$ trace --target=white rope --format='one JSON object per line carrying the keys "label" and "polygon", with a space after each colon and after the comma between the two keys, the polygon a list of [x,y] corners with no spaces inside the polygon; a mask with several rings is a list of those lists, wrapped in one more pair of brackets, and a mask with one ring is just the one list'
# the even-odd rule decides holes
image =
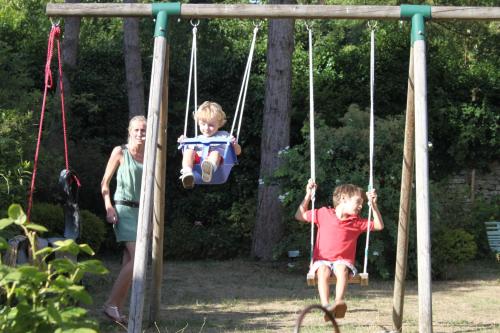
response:
{"label": "white rope", "polygon": [[[184,136],[187,136],[187,132],[189,113],[191,94],[191,88],[193,80],[194,75],[194,111],[196,111],[197,105],[197,41],[197,25],[199,24],[195,24],[191,23],[193,27],[192,32],[193,37],[192,38],[192,43],[190,63],[189,77],[188,84],[188,88],[185,113],[184,132]],[[197,125],[195,120],[195,136],[197,136]]]}
{"label": "white rope", "polygon": [[[369,138],[369,182],[368,189],[369,191],[373,190],[373,172],[374,150],[374,96],[375,78],[374,80],[375,72],[374,70],[375,66],[375,31],[374,26],[371,30],[371,41],[370,64],[370,115]],[[369,200],[368,225],[366,240],[364,258],[364,264],[363,273],[367,273],[368,256],[369,248],[370,231],[371,225],[372,207]]]}
{"label": "white rope", "polygon": [[245,103],[250,75],[252,62],[255,48],[257,34],[259,29],[260,24],[255,24],[253,32],[253,36],[249,53],[244,73],[237,103],[233,121],[230,132],[232,136],[238,119],[238,125],[237,132],[235,137],[238,141],[242,122]]}
{"label": "white rope", "polygon": [[[312,40],[312,29],[307,25],[309,40],[309,96],[310,112],[309,116],[310,120],[310,156],[311,174],[311,178],[314,183],[316,182],[315,175],[315,134],[314,113],[313,74],[313,56],[312,49],[313,45]],[[312,213],[311,230],[310,241],[311,245],[310,252],[311,266],[313,262],[314,237],[315,215],[315,187],[312,191],[311,204]]]}

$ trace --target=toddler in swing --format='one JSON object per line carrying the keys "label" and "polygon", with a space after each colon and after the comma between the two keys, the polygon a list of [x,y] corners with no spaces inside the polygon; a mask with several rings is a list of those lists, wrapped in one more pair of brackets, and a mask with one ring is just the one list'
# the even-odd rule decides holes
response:
{"label": "toddler in swing", "polygon": [[[318,228],[313,253],[313,262],[309,272],[316,274],[319,295],[322,305],[332,312],[335,318],[344,318],[347,307],[344,299],[349,277],[358,274],[355,265],[356,243],[360,234],[367,231],[368,225],[368,220],[359,217],[364,202],[367,197],[373,210],[373,220],[370,224],[370,231],[378,231],[384,228],[382,217],[377,206],[377,195],[375,189],[366,193],[360,188],[351,184],[343,184],[335,188],[333,195],[333,207],[323,207],[312,211],[308,209],[312,194],[316,187],[314,181],[310,179],[306,187],[306,194],[295,214],[296,220],[312,223],[312,214],[315,213],[314,222]],[[327,279],[333,274],[337,277],[334,304],[330,303],[330,287]],[[327,321],[328,316],[324,316]]]}
{"label": "toddler in swing", "polygon": [[[219,130],[226,122],[226,116],[221,106],[217,103],[209,101],[204,101],[195,112],[194,117],[199,127],[201,134],[196,137],[201,138],[206,138],[210,137],[215,138],[226,139],[232,136],[226,131]],[[183,152],[183,156],[181,174],[180,178],[184,188],[189,189],[194,188],[194,181],[193,168],[194,164],[200,163],[203,150],[203,144],[188,146]],[[213,174],[217,169],[221,163],[226,144],[211,144],[208,156],[201,162],[202,176],[203,182],[210,182]],[[237,143],[235,138],[232,137],[232,145],[237,156],[241,153],[241,146]],[[183,142],[186,137],[182,134],[178,139],[179,143]]]}

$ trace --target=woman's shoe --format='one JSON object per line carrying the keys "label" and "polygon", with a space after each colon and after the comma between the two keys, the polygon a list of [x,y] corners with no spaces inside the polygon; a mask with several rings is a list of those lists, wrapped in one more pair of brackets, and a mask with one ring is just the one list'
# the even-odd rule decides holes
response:
{"label": "woman's shoe", "polygon": [[126,326],[127,322],[127,317],[121,314],[120,314],[119,310],[117,306],[109,305],[104,305],[102,310],[105,315],[112,320],[118,323],[125,324]]}

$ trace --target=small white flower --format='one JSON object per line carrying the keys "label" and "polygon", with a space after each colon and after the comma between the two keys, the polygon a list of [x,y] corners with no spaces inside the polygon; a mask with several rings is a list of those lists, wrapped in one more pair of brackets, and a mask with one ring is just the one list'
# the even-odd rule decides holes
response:
{"label": "small white flower", "polygon": [[258,181],[259,185],[264,185],[264,180],[261,178],[260,177]]}

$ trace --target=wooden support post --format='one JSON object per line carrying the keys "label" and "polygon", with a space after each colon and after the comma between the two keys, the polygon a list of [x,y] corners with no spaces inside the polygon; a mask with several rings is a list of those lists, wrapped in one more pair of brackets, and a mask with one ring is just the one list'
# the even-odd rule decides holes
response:
{"label": "wooden support post", "polygon": [[146,140],[146,147],[144,159],[138,225],[133,276],[128,329],[128,333],[140,333],[142,328],[143,309],[144,305],[145,285],[147,277],[147,259],[148,239],[151,233],[151,222],[153,210],[153,191],[155,175],[156,151],[159,128],[159,118],[162,99],[162,88],[164,81],[164,61],[166,53],[166,36],[160,32],[166,33],[167,13],[161,12],[157,15],[156,28],[160,33],[155,32],[154,49],[148,111],[148,116]]}
{"label": "wooden support post", "polygon": [[413,43],[414,53],[414,76],[415,98],[415,149],[416,169],[415,176],[416,180],[417,242],[418,264],[418,285],[419,307],[419,333],[432,333],[432,299],[431,266],[430,220],[429,197],[428,147],[427,87],[426,76],[426,54],[425,33],[424,29],[425,25],[423,17],[419,14],[415,14],[412,19],[412,35],[415,36]]}
{"label": "wooden support post", "polygon": [[163,90],[160,114],[160,124],[158,140],[157,159],[155,175],[154,203],[155,201],[153,220],[153,234],[152,257],[152,284],[150,292],[150,299],[149,324],[156,322],[161,304],[161,291],[163,272],[163,251],[164,229],[164,218],[166,173],[167,153],[167,134],[168,112],[169,50],[169,46],[167,43],[166,48],[166,54],[164,62],[164,69]]}
{"label": "wooden support post", "polygon": [[407,269],[407,262],[410,215],[414,158],[414,137],[415,133],[414,112],[414,88],[413,47],[410,50],[410,55],[407,94],[406,116],[403,155],[399,217],[397,247],[393,301],[393,325],[394,331],[401,332],[402,328],[404,300],[405,292],[405,281]]}

